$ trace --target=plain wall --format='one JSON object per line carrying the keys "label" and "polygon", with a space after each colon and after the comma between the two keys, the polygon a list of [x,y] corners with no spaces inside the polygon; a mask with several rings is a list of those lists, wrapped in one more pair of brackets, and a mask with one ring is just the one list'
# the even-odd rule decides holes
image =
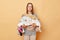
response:
{"label": "plain wall", "polygon": [[38,17],[40,20],[42,26],[41,30],[42,28],[42,32],[41,33],[37,33],[37,40],[60,40],[60,0],[0,0],[0,40],[23,40],[24,37],[22,35],[22,37],[18,35],[17,34],[17,25],[19,21],[19,19],[20,19],[22,14],[25,13],[26,9],[26,6],[28,2],[32,2],[34,6],[34,11],[38,16]]}

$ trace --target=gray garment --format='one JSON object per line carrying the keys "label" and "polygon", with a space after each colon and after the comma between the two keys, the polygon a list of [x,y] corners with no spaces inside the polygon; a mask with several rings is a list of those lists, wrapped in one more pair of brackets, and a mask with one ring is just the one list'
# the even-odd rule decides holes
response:
{"label": "gray garment", "polygon": [[24,35],[24,40],[36,40],[36,35]]}
{"label": "gray garment", "polygon": [[26,29],[25,30],[24,36],[25,35],[36,35],[36,31],[34,30],[35,31],[30,31]]}

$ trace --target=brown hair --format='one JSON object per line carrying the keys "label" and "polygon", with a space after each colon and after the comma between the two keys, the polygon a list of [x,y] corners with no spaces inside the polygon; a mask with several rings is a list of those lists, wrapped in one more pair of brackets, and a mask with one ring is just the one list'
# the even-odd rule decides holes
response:
{"label": "brown hair", "polygon": [[33,9],[33,4],[31,3],[27,3],[26,10],[27,15],[28,13],[28,5],[31,4],[32,6],[32,11],[31,9],[32,14],[34,14]]}

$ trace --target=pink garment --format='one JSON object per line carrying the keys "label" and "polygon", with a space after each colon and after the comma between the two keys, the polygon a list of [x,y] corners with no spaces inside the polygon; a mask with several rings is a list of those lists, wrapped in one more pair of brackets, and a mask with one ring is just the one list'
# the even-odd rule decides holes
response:
{"label": "pink garment", "polygon": [[23,30],[21,25],[19,28],[18,26],[18,31],[20,32],[24,31]]}

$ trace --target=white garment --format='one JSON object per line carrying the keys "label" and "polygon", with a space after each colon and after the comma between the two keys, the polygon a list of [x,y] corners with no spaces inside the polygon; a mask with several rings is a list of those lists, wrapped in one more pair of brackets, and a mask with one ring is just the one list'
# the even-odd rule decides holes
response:
{"label": "white garment", "polygon": [[41,29],[41,27],[40,23],[38,19],[34,20],[27,16],[22,16],[22,19],[21,17],[20,21],[17,26],[19,27],[20,26],[24,24],[27,25],[29,25],[33,23],[36,23],[37,27],[38,25],[39,27],[40,32],[39,30],[40,33],[41,31],[40,27]]}

